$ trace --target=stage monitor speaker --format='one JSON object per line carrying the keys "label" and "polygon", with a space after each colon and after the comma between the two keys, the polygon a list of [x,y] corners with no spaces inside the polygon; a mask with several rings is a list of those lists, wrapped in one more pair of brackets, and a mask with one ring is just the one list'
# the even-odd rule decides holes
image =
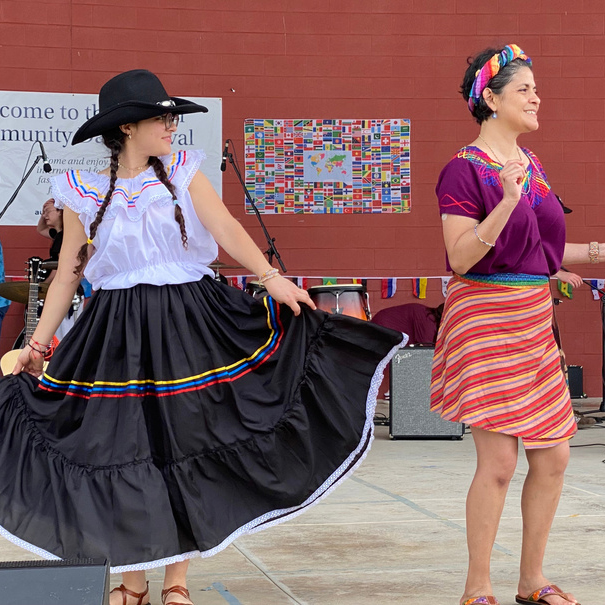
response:
{"label": "stage monitor speaker", "polygon": [[572,399],[585,398],[588,396],[584,393],[583,376],[583,366],[579,365],[568,365],[568,377],[570,396]]}
{"label": "stage monitor speaker", "polygon": [[430,387],[432,363],[434,351],[434,347],[407,347],[399,349],[391,361],[390,368],[390,400],[389,431],[391,439],[461,439],[464,433],[464,424],[443,420],[437,413],[430,412]]}
{"label": "stage monitor speaker", "polygon": [[16,561],[0,563],[0,605],[109,605],[109,565],[104,559],[74,559],[72,560],[32,561]]}

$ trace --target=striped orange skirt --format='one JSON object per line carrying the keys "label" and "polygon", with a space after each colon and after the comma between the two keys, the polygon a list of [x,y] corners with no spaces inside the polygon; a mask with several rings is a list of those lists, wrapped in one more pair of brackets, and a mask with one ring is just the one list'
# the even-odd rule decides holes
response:
{"label": "striped orange skirt", "polygon": [[505,274],[496,276],[456,275],[450,282],[434,355],[431,388],[431,409],[446,419],[521,438],[526,448],[549,447],[570,439],[577,431],[567,385],[561,367],[559,352],[552,332],[552,303],[548,278]]}

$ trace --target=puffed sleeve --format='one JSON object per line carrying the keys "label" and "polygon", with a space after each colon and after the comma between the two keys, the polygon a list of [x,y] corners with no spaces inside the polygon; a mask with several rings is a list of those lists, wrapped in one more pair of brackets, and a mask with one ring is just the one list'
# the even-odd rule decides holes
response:
{"label": "puffed sleeve", "polygon": [[99,183],[89,183],[91,173],[86,173],[89,178],[87,183],[85,183],[79,170],[69,170],[69,171],[51,178],[51,194],[55,201],[55,207],[62,209],[66,206],[80,215],[84,214],[91,217],[95,216],[98,209],[104,196],[98,187]]}
{"label": "puffed sleeve", "polygon": [[182,150],[160,158],[164,164],[169,179],[177,190],[177,197],[180,192],[187,190],[195,174],[199,169],[201,164],[206,158],[206,154],[201,150]]}

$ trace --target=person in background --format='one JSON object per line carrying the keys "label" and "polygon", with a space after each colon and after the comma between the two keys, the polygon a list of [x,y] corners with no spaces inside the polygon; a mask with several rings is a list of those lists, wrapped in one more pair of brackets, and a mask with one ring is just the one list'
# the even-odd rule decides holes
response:
{"label": "person in background", "polygon": [[[42,212],[37,227],[37,232],[44,237],[51,239],[52,243],[49,250],[49,258],[46,260],[58,262],[63,240],[63,209],[56,207],[54,198],[50,198],[43,205]],[[76,320],[83,309],[84,295],[84,290],[82,286],[79,286],[73,301],[66,315],[57,329],[55,336],[57,341],[61,341],[73,326]],[[57,271],[53,269],[48,272],[48,274],[43,281],[50,284],[53,280]]]}
{"label": "person in background", "polygon": [[[7,312],[12,301],[0,296],[0,332],[3,320],[3,319]],[[0,283],[5,283],[5,273],[4,264],[3,251],[0,243]]]}
{"label": "person in background", "polygon": [[409,338],[408,345],[426,344],[434,346],[443,311],[444,303],[435,308],[429,307],[420,303],[407,303],[382,309],[373,318],[371,322],[407,334]]}

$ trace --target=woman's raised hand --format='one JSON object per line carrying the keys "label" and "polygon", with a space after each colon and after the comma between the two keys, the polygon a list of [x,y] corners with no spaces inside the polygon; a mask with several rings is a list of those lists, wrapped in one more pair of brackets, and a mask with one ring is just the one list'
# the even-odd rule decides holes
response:
{"label": "woman's raised hand", "polygon": [[499,177],[503,188],[504,194],[503,201],[507,201],[514,204],[518,203],[521,196],[523,183],[526,174],[526,170],[522,161],[518,160],[509,160],[506,163],[501,171],[500,170]]}

